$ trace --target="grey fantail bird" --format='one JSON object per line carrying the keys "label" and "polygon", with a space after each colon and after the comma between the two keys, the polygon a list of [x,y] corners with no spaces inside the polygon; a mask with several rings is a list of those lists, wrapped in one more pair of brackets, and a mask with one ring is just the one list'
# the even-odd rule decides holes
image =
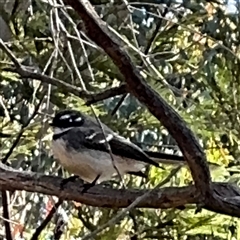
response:
{"label": "grey fantail bird", "polygon": [[[57,113],[50,124],[53,128],[54,133],[53,137],[52,146],[53,155],[66,170],[73,174],[78,176],[83,180],[91,184],[108,180],[115,174],[120,174],[121,176],[128,173],[139,176],[144,176],[144,174],[140,171],[148,164],[158,167],[160,165],[148,156],[152,154],[154,158],[158,158],[160,154],[160,162],[168,162],[168,160],[172,161],[183,162],[183,157],[159,153],[151,153],[147,154],[140,148],[128,140],[113,131],[102,122],[100,127],[98,120],[76,110],[64,110]],[[111,154],[109,150],[109,146],[111,150]],[[114,162],[112,160],[113,156]]]}

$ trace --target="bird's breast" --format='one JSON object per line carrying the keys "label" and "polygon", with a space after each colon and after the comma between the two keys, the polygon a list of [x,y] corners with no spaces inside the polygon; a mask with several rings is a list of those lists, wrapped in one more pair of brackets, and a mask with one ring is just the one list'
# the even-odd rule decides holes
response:
{"label": "bird's breast", "polygon": [[88,155],[83,152],[76,152],[75,150],[71,150],[68,148],[66,148],[66,145],[63,140],[59,139],[60,140],[53,141],[52,146],[53,155],[64,168],[69,172],[73,174],[77,175],[84,180],[88,182],[92,182],[97,176],[99,172],[96,162],[94,163],[94,159],[89,159]]}
{"label": "bird's breast", "polygon": [[65,143],[63,139],[58,139],[52,142],[52,147],[53,155],[64,168],[71,173],[77,175],[82,179],[88,182],[93,182],[98,175],[100,175],[99,182],[104,181],[110,179],[113,175],[117,173],[115,167],[117,167],[118,171],[121,175],[130,171],[140,171],[145,165],[144,163],[137,161],[120,157],[114,155],[114,165],[110,154],[105,152],[88,149],[79,148],[79,151],[69,148],[67,148]]}

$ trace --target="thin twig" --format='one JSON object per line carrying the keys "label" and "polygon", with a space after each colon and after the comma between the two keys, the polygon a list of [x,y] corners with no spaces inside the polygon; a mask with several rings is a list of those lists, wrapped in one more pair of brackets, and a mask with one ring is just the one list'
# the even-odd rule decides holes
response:
{"label": "thin twig", "polygon": [[5,228],[6,238],[7,240],[11,240],[13,239],[12,236],[11,231],[10,220],[9,222],[10,217],[8,209],[8,200],[7,191],[3,191],[5,190],[1,191],[2,193],[2,198],[3,214],[4,224]]}
{"label": "thin twig", "polygon": [[106,99],[112,97],[126,93],[127,89],[125,84],[121,84],[121,85],[117,87],[113,87],[109,89],[107,89],[102,92],[95,94],[94,93],[91,97],[92,99],[87,100],[85,104],[88,106],[95,103]]}
{"label": "thin twig", "polygon": [[[56,8],[52,8],[52,9],[50,13],[50,20],[51,18],[50,24],[54,42],[55,48],[55,49],[51,57],[51,64],[49,73],[50,77],[53,77],[54,70],[53,66],[57,61],[58,54],[60,53],[59,46],[60,39],[59,38],[59,20],[57,10]],[[57,203],[54,204],[49,213],[47,216],[36,230],[32,237],[32,239],[38,239],[41,233],[47,225],[51,220],[58,208],[62,203],[63,201],[59,199]],[[47,102],[46,104],[48,110],[50,102],[50,97],[52,85],[50,83],[48,86]],[[61,235],[58,226],[58,224],[56,224],[56,229],[54,229],[54,234],[53,239],[59,239]],[[54,25],[54,22],[54,14],[55,12],[56,21]],[[50,63],[50,58],[49,60],[49,65]],[[47,67],[46,65],[45,70]]]}
{"label": "thin twig", "polygon": [[36,230],[34,234],[33,235],[30,240],[37,240],[42,231],[47,225],[51,220],[58,208],[63,202],[63,200],[59,199],[52,208],[51,210],[47,216],[41,224]]}
{"label": "thin twig", "polygon": [[114,116],[124,101],[128,95],[127,93],[125,94],[124,94],[118,102],[116,106],[114,108],[111,113],[112,116]]}
{"label": "thin twig", "polygon": [[[144,52],[144,55],[148,55],[149,52],[153,43],[156,38],[157,34],[158,34],[163,21],[163,18],[160,18],[152,35],[148,42]],[[125,93],[118,102],[116,106],[114,108],[111,113],[112,116],[114,116],[126,98],[129,94],[130,93]],[[143,56],[140,55],[142,60],[141,61],[139,65],[141,67],[142,67],[144,63],[144,59]],[[165,16],[168,12],[168,8],[165,8],[164,12],[163,12],[162,16]],[[168,6],[171,4],[167,3],[167,7]]]}
{"label": "thin twig", "polygon": [[2,160],[2,163],[6,163],[9,158],[14,150],[18,144],[25,130],[25,129],[30,123],[37,114],[40,107],[45,96],[45,92],[44,92],[42,97],[39,102],[35,108],[34,112],[32,114],[27,121],[23,124],[19,133],[12,145],[11,147],[5,156]]}
{"label": "thin twig", "polygon": [[167,183],[181,168],[181,166],[176,167],[178,168],[173,169],[167,177],[153,189],[150,190],[146,192],[146,193],[139,197],[126,208],[119,213],[113,218],[108,221],[108,222],[104,224],[96,230],[89,234],[85,235],[82,239],[83,240],[94,238],[97,234],[101,232],[108,227],[114,224],[115,224],[123,218],[126,214],[129,211],[135,207],[142,201],[149,196],[150,193],[155,190],[161,187]]}
{"label": "thin twig", "polygon": [[66,224],[66,222],[64,221],[62,216],[59,216],[57,220],[56,225],[53,232],[53,240],[59,240],[61,237],[64,231],[64,227]]}
{"label": "thin twig", "polygon": [[94,231],[96,228],[96,226],[92,223],[91,222],[91,217],[90,219],[87,215],[84,219],[83,212],[84,214],[84,209],[83,211],[82,206],[81,206],[77,208],[78,212],[78,217],[82,222],[85,227],[90,231]]}
{"label": "thin twig", "polygon": [[[26,123],[22,125],[21,129],[17,137],[13,143],[11,147],[5,156],[2,160],[2,164],[3,162],[5,164],[11,155],[18,144],[24,132],[25,128],[29,125],[31,121],[36,115],[42,103],[43,98],[44,98],[45,94],[44,93],[42,98],[36,107],[33,113]],[[6,234],[7,239],[10,240],[12,239],[11,233],[11,229],[9,219],[10,219],[9,216],[8,205],[7,192],[3,190],[2,193],[3,216],[5,220],[4,221],[5,226]]]}
{"label": "thin twig", "polygon": [[21,77],[31,79],[38,80],[45,83],[51,84],[58,87],[63,89],[69,93],[73,93],[72,94],[85,100],[89,104],[88,102],[94,102],[106,99],[124,93],[124,87],[122,86],[116,88],[108,89],[99,94],[95,94],[87,91],[56,78],[48,76],[44,74],[36,72],[34,68],[26,66],[20,64],[14,55],[1,39],[0,40],[0,47],[8,56],[12,61],[14,64],[15,68],[3,68],[2,70],[14,72],[18,73]]}
{"label": "thin twig", "polygon": [[61,80],[51,77],[47,76],[47,75],[35,72],[33,68],[22,65],[19,62],[12,52],[0,38],[0,48],[4,51],[14,64],[15,65],[15,69],[5,69],[9,71],[14,71],[18,73],[21,77],[33,79],[50,84],[55,85],[53,86],[61,87],[77,96],[85,98],[85,94],[89,95],[83,91],[79,88],[65,82]]}

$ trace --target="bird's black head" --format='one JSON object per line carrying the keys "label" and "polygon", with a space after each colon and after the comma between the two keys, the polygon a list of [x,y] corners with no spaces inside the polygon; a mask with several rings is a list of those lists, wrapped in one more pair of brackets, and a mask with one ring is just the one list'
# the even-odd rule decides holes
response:
{"label": "bird's black head", "polygon": [[81,126],[83,125],[85,117],[81,112],[74,110],[64,110],[57,113],[50,124],[52,127],[64,129],[65,128]]}

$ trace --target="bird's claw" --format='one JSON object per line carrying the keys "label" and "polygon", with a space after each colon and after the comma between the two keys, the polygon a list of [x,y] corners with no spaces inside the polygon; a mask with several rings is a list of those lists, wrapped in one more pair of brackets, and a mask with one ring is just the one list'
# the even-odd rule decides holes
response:
{"label": "bird's claw", "polygon": [[60,189],[63,190],[65,185],[69,182],[75,182],[79,177],[75,175],[73,176],[71,176],[62,180],[60,184]]}
{"label": "bird's claw", "polygon": [[88,190],[94,186],[95,186],[95,183],[85,183],[84,185],[83,183],[83,188],[81,192],[83,194],[87,192]]}

